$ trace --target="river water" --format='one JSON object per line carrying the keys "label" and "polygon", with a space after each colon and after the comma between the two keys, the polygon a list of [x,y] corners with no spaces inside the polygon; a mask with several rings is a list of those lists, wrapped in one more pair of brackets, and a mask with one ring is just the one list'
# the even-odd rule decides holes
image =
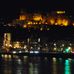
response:
{"label": "river water", "polygon": [[54,58],[49,58],[49,60],[46,56],[45,58],[39,57],[25,57],[25,56],[22,58],[23,57],[19,58],[1,58],[0,61],[0,74],[74,74],[74,59],[69,58],[63,59],[65,58],[56,58],[52,57]]}

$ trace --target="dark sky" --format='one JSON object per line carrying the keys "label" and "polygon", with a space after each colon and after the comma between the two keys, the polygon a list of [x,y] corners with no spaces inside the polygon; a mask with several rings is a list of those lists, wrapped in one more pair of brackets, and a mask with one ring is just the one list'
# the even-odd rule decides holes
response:
{"label": "dark sky", "polygon": [[43,11],[44,12],[51,11],[54,10],[52,11],[57,10],[61,10],[59,9],[64,10],[66,10],[71,13],[73,13],[74,7],[73,1],[69,0],[0,0],[0,17],[16,17],[19,13],[21,9],[25,9],[23,10],[31,12],[36,11]]}

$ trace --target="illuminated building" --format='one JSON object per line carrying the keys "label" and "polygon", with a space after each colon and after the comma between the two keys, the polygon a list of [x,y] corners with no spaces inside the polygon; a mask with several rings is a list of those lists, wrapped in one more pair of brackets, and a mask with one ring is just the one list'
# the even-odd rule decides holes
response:
{"label": "illuminated building", "polygon": [[21,43],[17,41],[15,42],[13,42],[13,48],[21,48]]}
{"label": "illuminated building", "polygon": [[64,19],[63,20],[62,22],[63,26],[68,26],[69,25],[68,22],[69,24],[68,20]]}
{"label": "illuminated building", "polygon": [[26,20],[26,16],[24,15],[22,15],[18,18],[21,20]]}
{"label": "illuminated building", "polygon": [[41,21],[42,20],[42,16],[39,14],[34,14],[33,19],[35,21]]}
{"label": "illuminated building", "polygon": [[[68,26],[70,21],[69,17],[67,15],[66,17],[66,12],[64,11],[54,11],[52,15],[52,12],[47,14],[44,14],[44,15],[40,13],[31,13],[33,14],[29,13],[26,13],[24,12],[19,15],[19,19],[18,17],[17,19],[12,21],[11,25],[14,26],[19,26],[25,28],[29,28],[32,27],[33,29],[35,25],[36,27],[42,25],[55,25],[64,26]],[[74,27],[74,24],[72,24],[73,25]]]}
{"label": "illuminated building", "polygon": [[20,15],[19,16],[19,20],[23,21],[26,20],[27,20],[28,16],[29,15],[25,12],[21,11]]}
{"label": "illuminated building", "polygon": [[3,44],[3,48],[4,48],[8,50],[8,48],[12,46],[11,43],[11,34],[9,33],[4,33],[4,37]]}
{"label": "illuminated building", "polygon": [[62,24],[62,19],[58,18],[57,20],[57,24],[60,25]]}

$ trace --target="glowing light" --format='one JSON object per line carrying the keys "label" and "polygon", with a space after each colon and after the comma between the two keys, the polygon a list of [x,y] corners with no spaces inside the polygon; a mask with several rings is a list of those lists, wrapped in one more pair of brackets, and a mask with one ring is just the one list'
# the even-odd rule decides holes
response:
{"label": "glowing light", "polygon": [[42,20],[42,16],[39,14],[35,14],[33,17],[34,22],[35,21],[39,21]]}
{"label": "glowing light", "polygon": [[57,14],[65,14],[65,11],[56,11]]}
{"label": "glowing light", "polygon": [[16,51],[13,51],[13,54],[16,54]]}
{"label": "glowing light", "polygon": [[70,61],[69,60],[65,60],[65,74],[71,74],[70,63]]}
{"label": "glowing light", "polygon": [[68,53],[69,51],[68,47],[65,51]]}
{"label": "glowing light", "polygon": [[29,48],[32,49],[33,49],[33,47]]}
{"label": "glowing light", "polygon": [[41,22],[38,23],[41,24]]}
{"label": "glowing light", "polygon": [[27,28],[27,25],[22,26],[25,28]]}
{"label": "glowing light", "polygon": [[34,51],[35,54],[38,54],[40,52],[38,51]]}
{"label": "glowing light", "polygon": [[64,26],[68,26],[68,22],[69,24],[68,20],[64,19],[63,18],[62,25]]}
{"label": "glowing light", "polygon": [[56,43],[54,43],[54,46],[56,46]]}
{"label": "glowing light", "polygon": [[11,55],[9,55],[9,58],[11,58]]}
{"label": "glowing light", "polygon": [[7,46],[8,46],[8,44],[4,44]]}
{"label": "glowing light", "polygon": [[9,47],[13,47],[12,46],[10,43]]}
{"label": "glowing light", "polygon": [[18,59],[18,64],[21,64],[21,59]]}
{"label": "glowing light", "polygon": [[56,62],[57,60],[55,57],[51,59],[53,59],[53,62]]}
{"label": "glowing light", "polygon": [[33,51],[30,51],[30,53],[33,53]]}
{"label": "glowing light", "polygon": [[52,26],[55,22],[55,20],[54,19],[50,19],[50,23]]}
{"label": "glowing light", "polygon": [[14,44],[14,48],[20,48],[21,46],[20,47],[20,42],[16,41],[18,42],[14,42],[13,46]]}
{"label": "glowing light", "polygon": [[28,48],[27,47],[27,45],[24,45],[24,49]]}
{"label": "glowing light", "polygon": [[74,22],[72,24],[74,27]]}
{"label": "glowing light", "polygon": [[20,15],[19,19],[22,20],[26,20],[26,16],[24,15]]}
{"label": "glowing light", "polygon": [[11,34],[9,33],[4,33],[4,39],[3,46],[5,47],[9,47],[7,48],[11,47],[10,41],[11,43]]}
{"label": "glowing light", "polygon": [[29,20],[27,24],[32,24],[31,20],[30,22]]}
{"label": "glowing light", "polygon": [[38,42],[40,42],[40,38],[38,38]]}
{"label": "glowing light", "polygon": [[55,25],[59,25],[58,24],[56,21]]}
{"label": "glowing light", "polygon": [[72,47],[68,47],[69,51],[71,48]]}
{"label": "glowing light", "polygon": [[48,24],[46,21],[45,24]]}
{"label": "glowing light", "polygon": [[26,54],[28,51],[29,50],[25,50]]}
{"label": "glowing light", "polygon": [[5,54],[5,58],[8,58],[8,55]]}
{"label": "glowing light", "polygon": [[71,52],[74,54],[74,51]]}
{"label": "glowing light", "polygon": [[54,56],[54,58],[52,58],[52,64],[53,62],[52,69],[53,74],[57,74],[57,60]]}
{"label": "glowing light", "polygon": [[60,25],[62,24],[62,20],[61,19],[57,19],[57,24]]}
{"label": "glowing light", "polygon": [[40,50],[40,47],[38,47],[38,50]]}
{"label": "glowing light", "polygon": [[64,47],[64,44],[61,45]]}
{"label": "glowing light", "polygon": [[55,47],[54,50],[55,51],[58,49]]}
{"label": "glowing light", "polygon": [[43,29],[44,28],[40,28],[41,32]]}
{"label": "glowing light", "polygon": [[69,47],[65,49],[66,54],[67,53],[71,52],[71,47]]}
{"label": "glowing light", "polygon": [[73,44],[70,43],[69,45],[71,46]]}
{"label": "glowing light", "polygon": [[4,57],[3,53],[1,56],[4,58]]}
{"label": "glowing light", "polygon": [[19,51],[19,53],[22,53],[22,51]]}

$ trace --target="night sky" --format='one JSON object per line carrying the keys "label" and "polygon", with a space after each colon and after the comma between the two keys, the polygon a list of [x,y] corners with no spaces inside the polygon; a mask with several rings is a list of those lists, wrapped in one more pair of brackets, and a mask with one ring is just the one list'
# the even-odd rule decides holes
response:
{"label": "night sky", "polygon": [[73,14],[74,10],[74,5],[72,0],[0,0],[0,17],[7,17],[16,18],[18,14],[19,14],[21,9],[22,9],[29,12],[37,12],[38,11],[45,12],[57,10],[64,10],[69,11],[67,12]]}

